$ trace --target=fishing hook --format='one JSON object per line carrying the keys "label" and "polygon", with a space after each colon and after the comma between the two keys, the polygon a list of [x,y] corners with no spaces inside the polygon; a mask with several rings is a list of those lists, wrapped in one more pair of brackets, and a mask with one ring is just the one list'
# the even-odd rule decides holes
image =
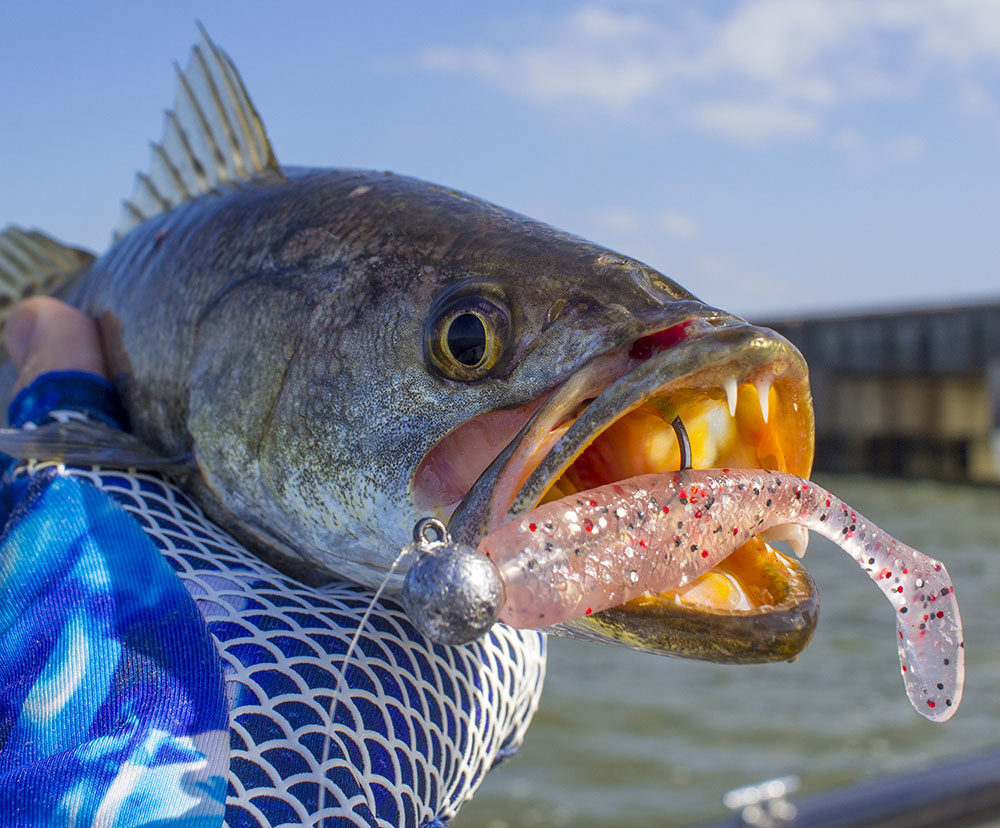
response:
{"label": "fishing hook", "polygon": [[692,468],[692,458],[691,447],[689,437],[680,416],[676,416],[670,423],[675,432],[677,439],[680,452],[680,465],[679,470],[686,470]]}

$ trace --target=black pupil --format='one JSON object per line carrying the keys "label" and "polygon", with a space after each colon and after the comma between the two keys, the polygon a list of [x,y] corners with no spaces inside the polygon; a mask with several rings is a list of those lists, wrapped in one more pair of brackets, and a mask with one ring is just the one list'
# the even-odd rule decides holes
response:
{"label": "black pupil", "polygon": [[447,335],[447,345],[453,357],[460,363],[473,368],[482,361],[486,346],[487,334],[484,324],[479,317],[471,313],[464,313],[457,316],[450,324]]}

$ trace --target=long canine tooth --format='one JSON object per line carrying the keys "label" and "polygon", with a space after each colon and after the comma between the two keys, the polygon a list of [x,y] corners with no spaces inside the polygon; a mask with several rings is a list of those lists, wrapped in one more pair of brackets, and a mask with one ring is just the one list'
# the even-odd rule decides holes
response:
{"label": "long canine tooth", "polygon": [[726,394],[729,410],[732,417],[735,417],[738,399],[737,384],[735,377],[728,377],[723,384],[723,388]]}
{"label": "long canine tooth", "polygon": [[803,558],[807,549],[809,538],[808,530],[802,526],[794,524],[782,524],[769,529],[759,535],[766,541],[783,541],[788,543],[796,557]]}
{"label": "long canine tooth", "polygon": [[765,380],[760,380],[755,383],[755,387],[758,395],[763,422],[767,424],[769,417],[769,393],[772,383],[770,378]]}

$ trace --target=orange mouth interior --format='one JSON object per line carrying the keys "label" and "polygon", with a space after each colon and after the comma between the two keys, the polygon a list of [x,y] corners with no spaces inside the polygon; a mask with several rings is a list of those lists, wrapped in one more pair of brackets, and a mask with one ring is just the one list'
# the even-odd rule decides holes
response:
{"label": "orange mouth interior", "polygon": [[[763,468],[808,477],[813,451],[811,413],[805,381],[780,377],[764,385],[747,381],[726,391],[718,387],[676,389],[653,397],[615,420],[582,449],[570,466],[548,487],[540,504],[640,474],[674,471],[681,466],[679,442],[670,422],[679,415],[689,436],[693,468]],[[446,520],[473,483],[540,405],[540,399],[519,408],[489,413],[464,424],[442,439],[425,457],[414,478],[414,499],[419,510]],[[775,594],[775,571],[785,571],[781,556],[764,537],[750,540],[714,568],[678,590],[639,598],[636,602],[673,602],[722,613],[752,611],[779,604],[781,596]],[[582,410],[557,425],[506,474],[518,476],[517,489],[557,439],[567,431]]]}
{"label": "orange mouth interior", "polygon": [[[681,466],[679,441],[670,423],[679,415],[690,438],[692,467],[698,468],[764,468],[807,477],[811,463],[812,443],[802,437],[812,433],[796,395],[796,385],[780,380],[761,389],[748,381],[735,390],[736,414],[730,414],[730,400],[722,389],[684,389],[653,398],[623,415],[598,435],[548,489],[542,499],[543,503],[636,475],[672,471]],[[718,612],[751,611],[780,603],[773,590],[775,556],[782,557],[764,538],[754,538],[737,549],[729,558],[680,589],[636,600],[640,602],[652,600],[689,604]],[[767,422],[763,415],[760,394],[766,394]]]}

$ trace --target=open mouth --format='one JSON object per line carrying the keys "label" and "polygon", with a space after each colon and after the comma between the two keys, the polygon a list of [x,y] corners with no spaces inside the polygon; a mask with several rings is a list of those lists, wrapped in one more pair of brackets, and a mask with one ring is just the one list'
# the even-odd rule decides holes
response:
{"label": "open mouth", "polygon": [[[813,421],[806,369],[801,356],[787,341],[770,331],[743,324],[717,328],[690,320],[632,343],[627,353],[598,357],[533,406],[523,428],[471,487],[451,518],[451,534],[470,542],[504,522],[543,503],[639,475],[673,471],[685,465],[681,441],[670,423],[679,417],[689,439],[690,465],[696,468],[762,468],[808,477],[813,452]],[[684,587],[666,593],[648,594],[615,608],[557,626],[556,633],[623,644],[648,651],[729,663],[792,659],[807,643],[816,624],[818,604],[814,583],[798,562],[775,550],[766,536],[747,541],[725,560]]]}

